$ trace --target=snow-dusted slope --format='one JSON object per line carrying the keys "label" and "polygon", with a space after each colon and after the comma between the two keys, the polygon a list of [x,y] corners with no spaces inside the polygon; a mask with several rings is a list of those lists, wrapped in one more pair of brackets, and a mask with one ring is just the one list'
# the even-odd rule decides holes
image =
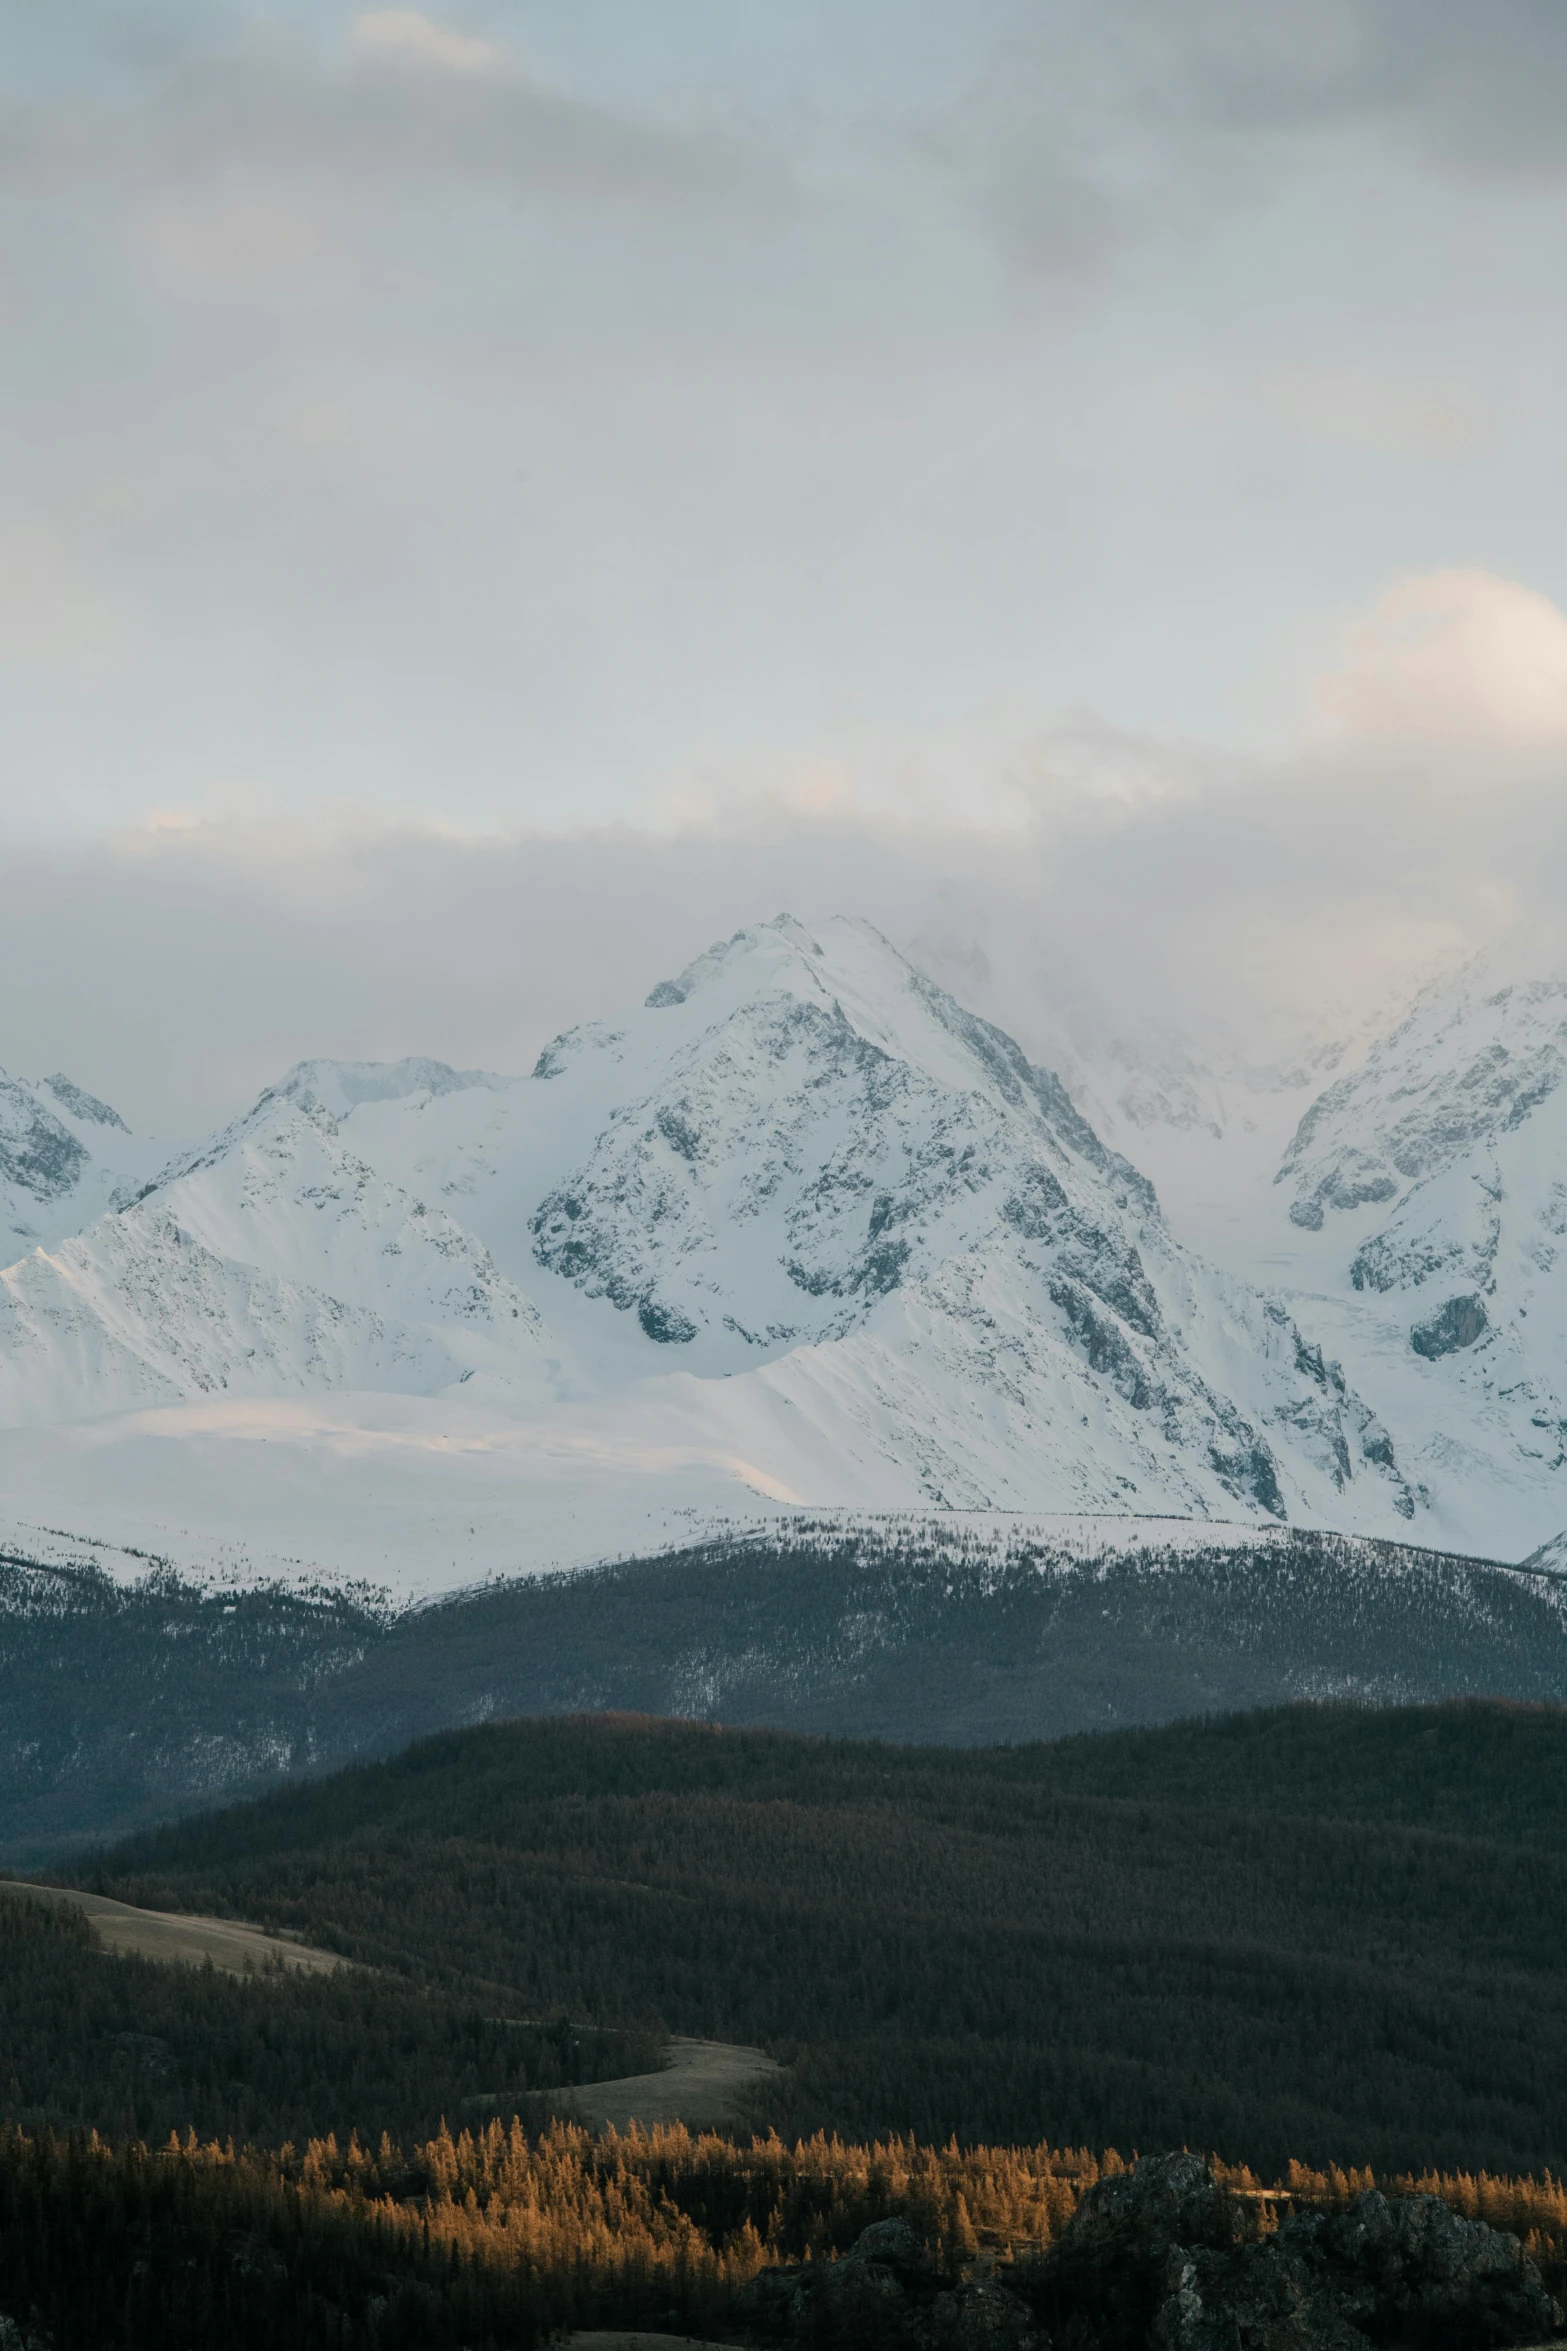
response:
{"label": "snow-dusted slope", "polygon": [[1423,994],[1410,1014],[1375,1047],[1361,1066],[1327,1089],[1304,1115],[1275,1179],[1288,1190],[1292,1222],[1315,1232],[1328,1216],[1401,1200],[1413,1186],[1455,1164],[1465,1154],[1525,1125],[1567,1076],[1567,976],[1508,979],[1491,959],[1482,959]]}
{"label": "snow-dusted slope", "polygon": [[1308,1111],[1283,1158],[1272,1193],[1291,1312],[1377,1401],[1394,1435],[1400,1461],[1447,1540],[1498,1556],[1518,1556],[1567,1516],[1567,1088],[1567,978],[1519,973],[1488,957],[1430,989],[1354,1071],[1331,1086]]}
{"label": "snow-dusted slope", "polygon": [[1384,1417],[1279,1305],[1179,1245],[1143,1176],[1104,1145],[1055,1078],[912,968],[868,925],[836,921],[814,936],[783,917],[714,947],[622,1021],[568,1032],[518,1081],[431,1064],[302,1064],[229,1129],[176,1161],[126,1209],[0,1276],[0,1421],[30,1424],[26,1465],[2,1447],[32,1517],[46,1518],[52,1491],[94,1496],[92,1535],[127,1540],[125,1511],[156,1492],[170,1519],[214,1525],[230,1492],[263,1549],[330,1553],[333,1509],[387,1512],[444,1550],[416,1497],[441,1490],[440,1523],[474,1505],[514,1546],[504,1564],[609,1551],[652,1517],[768,1508],[1089,1510],[1312,1519],[1398,1533],[1419,1508]]}
{"label": "snow-dusted slope", "polygon": [[166,1154],[166,1145],[131,1135],[118,1113],[61,1074],[29,1084],[0,1072],[0,1260],[36,1245],[49,1246],[90,1223],[152,1176]]}
{"label": "snow-dusted slope", "polygon": [[479,1373],[538,1389],[538,1316],[527,1298],[497,1271],[481,1244],[444,1214],[408,1197],[344,1148],[331,1115],[279,1094],[171,1170],[131,1205],[50,1251],[38,1249],[0,1275],[0,1418],[12,1424],[87,1417],[214,1394],[276,1396],[346,1388],[430,1393]]}
{"label": "snow-dusted slope", "polygon": [[954,1505],[1229,1509],[1237,1500],[1275,1512],[1322,1509],[1359,1478],[1377,1511],[1407,1507],[1385,1433],[1256,1295],[1214,1273],[1171,1241],[1147,1182],[1102,1146],[1051,1074],[1032,1068],[1012,1041],[931,985],[865,925],[835,923],[818,940],[786,921],[738,936],[657,990],[625,1029],[576,1032],[544,1054],[538,1075],[567,1094],[620,1096],[586,1152],[548,1191],[530,1220],[537,1260],[589,1297],[606,1299],[667,1349],[690,1349],[703,1368],[737,1370],[771,1357],[765,1383],[806,1413],[824,1410],[870,1455],[915,1470],[923,1496]]}
{"label": "snow-dusted slope", "polygon": [[1273,1180],[1301,1125],[1328,1088],[1344,1092],[1371,1051],[1404,1019],[1419,991],[1412,985],[1387,987],[1363,1002],[1325,1004],[1314,1024],[1261,1057],[1222,1029],[1198,1038],[1147,1020],[1131,1032],[1083,1023],[1071,1034],[1053,1035],[1046,1019],[1042,1055],[1065,1081],[1075,1103],[1105,1142],[1132,1159],[1152,1181],[1177,1236],[1222,1266],[1268,1285],[1287,1278],[1299,1229],[1286,1224]]}

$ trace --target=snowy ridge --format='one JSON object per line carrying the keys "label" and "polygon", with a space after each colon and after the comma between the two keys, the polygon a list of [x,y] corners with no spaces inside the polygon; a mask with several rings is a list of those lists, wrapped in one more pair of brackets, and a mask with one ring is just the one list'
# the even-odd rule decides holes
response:
{"label": "snowy ridge", "polygon": [[[1283,1228],[1308,1255],[1288,1296],[1217,1269],[1176,1237],[1146,1177],[1103,1141],[1059,1080],[913,967],[867,924],[838,920],[813,933],[784,916],[710,948],[623,1018],[566,1032],[518,1079],[431,1063],[300,1063],[243,1116],[168,1163],[125,1207],[0,1272],[0,1485],[16,1515],[189,1563],[230,1551],[408,1591],[652,1551],[703,1526],[823,1512],[1327,1525],[1515,1557],[1566,1519],[1556,1482],[1567,1424],[1543,1360],[1519,1370],[1497,1330],[1504,1271],[1544,1284],[1554,1195],[1541,1175],[1514,1249],[1464,1193],[1465,1216],[1411,1179],[1395,1217],[1439,1212],[1435,1237],[1423,1227]],[[1492,1154],[1521,1203],[1534,1176],[1504,1160],[1554,1114],[1549,1096],[1521,1122],[1514,1088]],[[1537,1473],[1517,1474],[1519,1415],[1537,1440]],[[1462,1156],[1427,1181],[1467,1183]],[[1514,1333],[1530,1332],[1534,1308],[1520,1291]],[[1459,1400],[1433,1430],[1433,1397]],[[1483,1397],[1463,1384],[1496,1366]],[[1427,1353],[1410,1339],[1436,1317]]]}
{"label": "snowy ridge", "polygon": [[1567,1532],[1559,1534],[1537,1548],[1521,1565],[1524,1570],[1532,1573],[1559,1576],[1567,1580]]}
{"label": "snowy ridge", "polygon": [[1171,1239],[1146,1180],[1098,1141],[1057,1080],[916,972],[866,925],[834,923],[819,941],[783,920],[725,943],[653,993],[640,1021],[570,1034],[542,1056],[538,1074],[567,1097],[588,1097],[590,1150],[546,1195],[530,1223],[537,1261],[589,1299],[603,1299],[705,1374],[766,1364],[756,1378],[810,1420],[830,1419],[867,1465],[898,1465],[928,1500],[950,1507],[1065,1505],[1221,1513],[1236,1501],[1272,1513],[1319,1509],[1359,1477],[1389,1520],[1412,1511],[1382,1426],[1300,1339],[1286,1315],[1194,1259]]}
{"label": "snowy ridge", "polygon": [[51,1246],[95,1220],[146,1181],[167,1153],[158,1141],[132,1136],[117,1112],[61,1073],[29,1084],[0,1071],[0,1258],[34,1245]]}
{"label": "snowy ridge", "polygon": [[1567,978],[1520,969],[1512,958],[1484,957],[1426,993],[1356,1071],[1330,1088],[1306,1115],[1278,1170],[1276,1197],[1290,1220],[1290,1311],[1360,1387],[1376,1395],[1406,1474],[1448,1539],[1499,1556],[1524,1553],[1567,1517],[1567,1096]]}
{"label": "snowy ridge", "polygon": [[442,1212],[429,1212],[342,1147],[330,1115],[271,1096],[171,1178],[52,1253],[40,1249],[0,1274],[0,1417],[14,1425],[126,1412],[220,1392],[265,1396],[345,1388],[428,1393],[485,1372],[494,1384],[531,1380],[537,1355],[538,1316],[526,1297],[498,1273],[483,1247]]}
{"label": "snowy ridge", "polygon": [[1360,1067],[1328,1088],[1304,1115],[1274,1180],[1292,1190],[1291,1220],[1309,1230],[1320,1230],[1326,1216],[1406,1198],[1409,1187],[1444,1171],[1471,1151],[1523,1126],[1567,1076],[1567,977],[1507,978],[1493,958],[1483,958],[1423,994],[1407,1018],[1375,1047]]}

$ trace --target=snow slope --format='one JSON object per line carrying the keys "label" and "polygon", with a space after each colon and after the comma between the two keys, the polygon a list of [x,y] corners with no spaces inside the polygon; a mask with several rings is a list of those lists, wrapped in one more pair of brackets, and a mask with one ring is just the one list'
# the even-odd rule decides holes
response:
{"label": "snow slope", "polygon": [[1567,978],[1485,957],[1425,992],[1408,1015],[1312,1104],[1282,1157],[1271,1190],[1274,1244],[1269,1265],[1294,1318],[1364,1392],[1375,1395],[1426,1520],[1450,1543],[1492,1556],[1519,1557],[1567,1517],[1567,1088]]}
{"label": "snow slope", "polygon": [[1354,1070],[1327,1089],[1304,1116],[1274,1179],[1289,1189],[1291,1221],[1316,1232],[1331,1215],[1403,1200],[1412,1187],[1452,1166],[1467,1154],[1525,1126],[1567,1075],[1567,975],[1508,977],[1496,959],[1483,958],[1423,994],[1409,1015]]}
{"label": "snow slope", "polygon": [[1273,1180],[1301,1125],[1328,1088],[1345,1090],[1370,1053],[1402,1022],[1420,992],[1412,985],[1387,988],[1364,1002],[1326,1004],[1312,1026],[1263,1058],[1223,1031],[1197,1038],[1148,1020],[1131,1033],[1090,1026],[1069,1036],[1046,1034],[1044,1056],[1066,1082],[1076,1104],[1106,1142],[1135,1161],[1154,1184],[1166,1214],[1179,1237],[1221,1266],[1267,1285],[1287,1276],[1298,1252],[1299,1228],[1282,1222]]}
{"label": "snow slope", "polygon": [[[0,1419],[28,1432],[0,1446],[11,1506],[37,1521],[158,1548],[197,1527],[281,1557],[360,1558],[356,1515],[427,1555],[435,1582],[467,1566],[595,1556],[725,1510],[994,1508],[1334,1521],[1399,1533],[1417,1508],[1384,1421],[1278,1305],[1180,1246],[1143,1177],[1103,1145],[1056,1079],[919,974],[867,925],[837,921],[814,937],[783,917],[711,949],[623,1021],[568,1032],[515,1082],[433,1064],[304,1064],[213,1141],[175,1161],[135,1204],[0,1276]],[[504,1532],[491,1543],[445,1539],[472,1494]]]}
{"label": "snow slope", "polygon": [[332,1116],[280,1093],[170,1170],[130,1205],[50,1251],[39,1248],[0,1275],[0,1420],[25,1424],[88,1417],[219,1393],[273,1396],[347,1388],[430,1393],[484,1372],[493,1381],[539,1389],[539,1322],[532,1304],[495,1267],[483,1247],[448,1216],[408,1197],[344,1147]]}
{"label": "snow slope", "polygon": [[95,1220],[155,1174],[168,1150],[154,1139],[133,1137],[117,1113],[62,1074],[30,1083],[0,1072],[0,1257],[34,1245],[51,1246]]}

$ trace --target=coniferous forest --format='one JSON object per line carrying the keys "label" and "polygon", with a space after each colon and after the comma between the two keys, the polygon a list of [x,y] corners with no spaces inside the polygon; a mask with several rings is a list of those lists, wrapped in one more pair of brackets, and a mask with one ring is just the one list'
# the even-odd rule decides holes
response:
{"label": "coniferous forest", "polygon": [[[1224,1722],[977,1752],[895,1747],[629,1720],[529,1720],[440,1736],[403,1754],[123,1844],[81,1874],[100,1891],[156,1908],[227,1913],[289,1930],[470,2013],[761,2044],[787,2068],[750,2119],[791,2132],[1127,2146],[1201,2144],[1268,2169],[1289,2161],[1567,2169],[1567,1725],[1556,1711],[1462,1705],[1416,1710],[1291,1709]],[[366,2059],[360,2132],[408,2128],[408,2109],[377,2106]],[[253,2110],[243,2128],[273,2139],[297,2130],[296,2113]]]}
{"label": "coniferous forest", "polygon": [[[957,2286],[975,2260],[1001,2262],[1020,2295],[1092,2179],[1153,2148],[1214,2149],[1242,2186],[1284,2181],[1325,2207],[1370,2184],[1425,2182],[1455,2207],[1515,2229],[1554,2278],[1567,2234],[1567,1720],[1556,1710],[1473,1703],[1410,1709],[1305,1708],[1005,1749],[908,1748],[623,1718],[531,1719],[437,1737],[396,1757],[149,1833],[74,1868],[76,1881],[150,1907],[236,1915],[301,1935],[350,1962],[335,1974],[227,1976],[107,1955],[78,1918],[10,1894],[0,1905],[0,2315],[55,2343],[528,2343],[553,2327],[617,2321],[764,2339],[782,2323],[756,2281],[846,2250],[883,2218],[909,2221],[931,2273],[922,2343],[972,2320]],[[551,2118],[552,2090],[650,2068],[673,2033],[762,2045],[781,2063],[721,2136],[603,2139]],[[849,2320],[816,2312],[814,2340]]]}

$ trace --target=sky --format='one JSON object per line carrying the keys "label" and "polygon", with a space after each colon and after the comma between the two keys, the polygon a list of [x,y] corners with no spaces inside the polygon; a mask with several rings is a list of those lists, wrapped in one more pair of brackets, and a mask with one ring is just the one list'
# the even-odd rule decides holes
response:
{"label": "sky", "polygon": [[724,932],[779,910],[864,912],[1022,1035],[1168,1022],[1260,1054],[1374,1004],[1519,923],[1551,942],[1567,850],[1567,474],[1558,455],[1567,352],[1567,7],[1550,0],[897,0],[486,0],[427,10],[225,0],[3,0],[0,22],[0,1065],[74,1071],[141,1123],[185,1132],[226,1113],[299,1054],[423,1052],[516,1068],[568,1020],[608,1012]]}

